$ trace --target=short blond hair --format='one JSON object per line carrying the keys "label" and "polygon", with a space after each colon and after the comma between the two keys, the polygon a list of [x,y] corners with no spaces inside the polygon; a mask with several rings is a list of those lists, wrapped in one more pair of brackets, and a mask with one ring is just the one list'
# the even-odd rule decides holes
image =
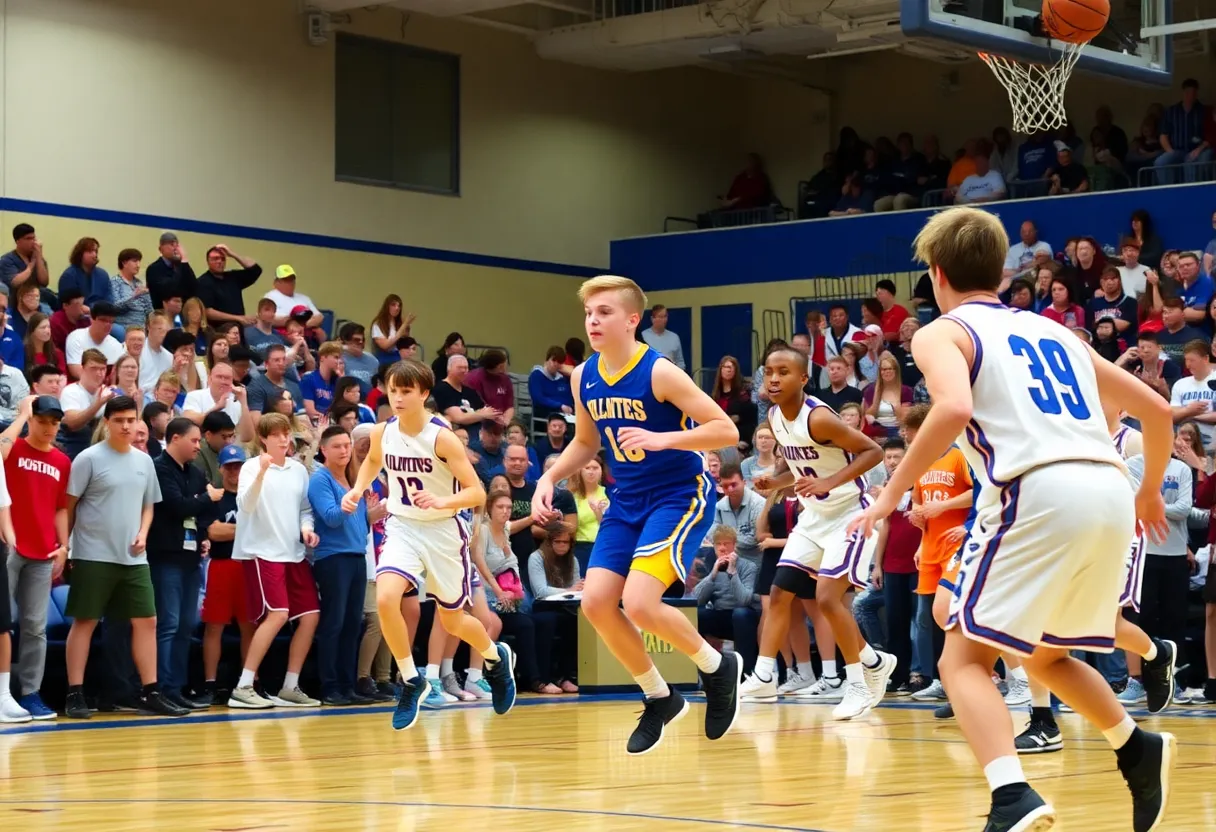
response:
{"label": "short blond hair", "polygon": [[713,529],[712,536],[712,541],[714,545],[721,543],[726,543],[737,544],[738,536],[736,529],[732,527],[723,525],[718,525]]}
{"label": "short blond hair", "polygon": [[917,259],[929,266],[939,268],[944,274],[951,288],[958,292],[979,291],[996,291],[1000,283],[1009,246],[1008,236],[999,218],[989,212],[969,207],[955,207],[940,212],[931,217],[914,241],[914,251]]}
{"label": "short blond hair", "polygon": [[584,282],[581,286],[578,294],[580,302],[586,304],[589,298],[597,294],[608,291],[615,291],[631,312],[642,313],[647,307],[647,300],[645,294],[637,284],[629,278],[611,275],[600,275]]}
{"label": "short blond hair", "polygon": [[277,434],[284,434],[290,437],[293,433],[291,420],[285,415],[276,412],[272,413],[264,413],[260,418],[257,427],[258,438],[264,439]]}
{"label": "short blond hair", "polygon": [[343,347],[339,342],[333,341],[328,341],[321,345],[317,352],[317,358],[330,357],[341,357],[343,352]]}

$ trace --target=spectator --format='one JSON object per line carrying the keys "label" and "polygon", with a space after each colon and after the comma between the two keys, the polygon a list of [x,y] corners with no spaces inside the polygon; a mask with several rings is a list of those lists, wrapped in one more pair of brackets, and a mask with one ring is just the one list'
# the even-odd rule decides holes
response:
{"label": "spectator", "polygon": [[[509,526],[511,547],[517,558],[526,559],[535,547],[535,541],[544,537],[544,528],[531,522],[531,500],[536,488],[535,482],[527,480],[528,456],[524,448],[514,445],[506,445],[503,454],[503,468],[509,484],[512,506]],[[562,515],[562,521],[575,529],[578,523],[577,508],[573,495],[564,489],[560,489],[554,495],[553,508]]]}
{"label": "spectator", "polygon": [[1164,152],[1160,140],[1160,136],[1156,119],[1150,116],[1145,118],[1141,123],[1139,134],[1132,142],[1125,160],[1125,166],[1134,184],[1143,184],[1138,174],[1141,170],[1153,167],[1155,162]]}
{"label": "spectator", "polygon": [[358,323],[348,322],[341,327],[339,334],[343,349],[344,374],[359,379],[362,395],[366,396],[372,389],[371,379],[379,372],[379,361],[365,350],[366,337],[364,325]]}
{"label": "spectator", "polygon": [[739,464],[733,461],[721,463],[720,481],[725,495],[716,503],[714,527],[727,526],[735,530],[737,537],[735,550],[740,557],[758,567],[760,560],[760,550],[756,536],[757,522],[765,508],[765,499],[747,486],[743,479]]}
{"label": "spectator", "polygon": [[[574,499],[576,507],[577,523],[574,541],[574,555],[577,561],[580,575],[585,574],[588,567],[590,555],[606,510],[610,503],[608,495],[603,483],[604,463],[597,457],[589,462],[580,470],[571,475],[568,481],[569,490]],[[534,580],[533,589],[536,593],[536,585]]]}
{"label": "spectator", "polygon": [[376,355],[380,360],[397,358],[397,340],[410,335],[412,324],[416,318],[415,313],[403,314],[402,301],[397,294],[389,294],[385,298],[371,325],[371,335]]}
{"label": "spectator", "polygon": [[863,405],[865,409],[865,431],[871,435],[890,437],[897,435],[899,426],[906,411],[913,403],[912,388],[902,384],[899,362],[890,354],[883,354],[878,361],[878,379],[863,390]]}
{"label": "spectator", "polygon": [[1006,304],[1012,308],[1024,311],[1035,312],[1035,287],[1029,280],[1020,278],[1012,281],[1010,288],[1007,293]]}
{"label": "spectator", "polygon": [[856,215],[872,212],[874,205],[872,195],[867,192],[863,192],[860,174],[851,173],[846,176],[841,195],[834,209],[829,212],[829,217],[836,217]]}
{"label": "spectator", "polygon": [[233,367],[225,359],[217,362],[209,375],[207,387],[188,393],[182,406],[183,416],[201,426],[209,414],[221,412],[226,414],[235,426],[241,442],[253,441],[255,431],[246,388],[235,384]]}
{"label": "spectator", "polygon": [[651,311],[651,326],[641,332],[641,337],[644,342],[667,358],[682,370],[687,370],[680,338],[676,333],[667,329],[668,317],[668,308],[661,304],[655,304]]}
{"label": "spectator", "polygon": [[1211,337],[1211,320],[1208,314],[1208,307],[1216,294],[1216,287],[1211,277],[1201,271],[1199,258],[1194,252],[1188,251],[1178,255],[1178,279],[1180,284],[1178,294],[1185,304],[1184,315],[1187,324],[1203,330]]}
{"label": "spectator", "polygon": [[[742,376],[740,365],[735,357],[726,355],[720,361],[710,395],[727,414],[737,426],[741,437],[751,437],[756,428],[757,414],[755,406],[751,400],[750,391]],[[746,446],[746,440],[740,439],[741,444]]]}
{"label": "spectator", "polygon": [[236,436],[236,426],[228,413],[223,410],[213,410],[204,416],[201,423],[202,440],[199,453],[194,460],[194,464],[204,474],[205,480],[214,486],[219,487],[222,481],[222,474],[220,457],[224,448],[234,443]]}
{"label": "spectator", "polygon": [[338,342],[326,342],[317,352],[317,369],[304,375],[300,381],[300,387],[304,409],[308,417],[315,422],[333,406],[335,399],[334,395],[336,383],[343,373],[343,348]]}
{"label": "spectator", "polygon": [[923,155],[915,151],[911,134],[903,132],[896,139],[897,156],[890,164],[888,170],[890,181],[890,194],[875,202],[875,211],[906,210],[919,207],[924,190],[919,181],[920,177],[925,174],[926,164]]}
{"label": "spectator", "polygon": [[[727,526],[715,526],[711,533],[714,550],[714,560],[708,574],[695,585],[691,593],[698,605],[698,631],[705,637],[720,640],[732,640],[739,647],[756,643],[760,615],[753,591],[758,567],[757,562],[741,557],[737,552],[737,534],[734,528]],[[750,666],[754,667],[758,649],[750,654]]]}
{"label": "spectator", "polygon": [[1081,327],[1085,322],[1085,310],[1076,303],[1072,282],[1062,275],[1057,275],[1052,278],[1051,287],[1052,304],[1041,311],[1042,315],[1070,329]]}
{"label": "spectator", "polygon": [[1101,131],[1105,144],[1113,158],[1122,163],[1126,158],[1129,148],[1127,134],[1114,122],[1113,111],[1108,105],[1100,105],[1096,112],[1095,119],[1095,130]]}
{"label": "spectator", "polygon": [[720,199],[721,209],[726,210],[740,210],[766,207],[774,202],[774,195],[771,183],[765,170],[761,157],[755,153],[748,153],[744,170],[735,177],[726,196]]}
{"label": "spectator", "polygon": [[[314,547],[319,543],[308,498],[308,474],[303,465],[288,456],[292,440],[292,423],[283,415],[269,412],[258,421],[257,433],[264,452],[244,464],[239,475],[237,525],[243,535],[234,557],[244,562],[246,587],[258,587],[256,598],[251,591],[248,616],[258,623],[236,688],[232,691],[229,708],[265,709],[273,706],[304,707],[320,705],[299,689],[299,675],[317,629],[319,609],[316,584],[310,567],[304,556],[304,546]],[[284,683],[277,697],[266,699],[254,690],[254,678],[271,643],[289,620],[295,622]]]}
{"label": "spectator", "polygon": [[1095,352],[1107,360],[1113,363],[1121,356],[1126,349],[1127,341],[1119,336],[1116,329],[1116,318],[1106,316],[1097,318],[1094,324],[1092,345]]}
{"label": "spectator", "polygon": [[1213,406],[1216,401],[1216,371],[1211,362],[1211,343],[1203,339],[1197,339],[1186,343],[1183,353],[1184,362],[1188,375],[1178,379],[1173,385],[1170,400],[1175,423],[1196,422],[1205,448],[1212,448],[1216,433],[1216,410]]}
{"label": "spectator", "polygon": [[1121,252],[1123,264],[1118,267],[1124,291],[1137,299],[1144,293],[1147,282],[1147,274],[1151,270],[1140,262],[1141,247],[1138,241],[1130,237],[1124,237],[1121,243]]}
{"label": "spectator", "polygon": [[0,283],[4,283],[0,293],[9,293],[12,289],[25,283],[32,277],[40,287],[46,287],[49,283],[49,274],[42,250],[42,244],[37,238],[34,227],[26,223],[18,223],[13,229],[14,249],[0,257]]}
{"label": "spectator", "polygon": [[1210,117],[1208,110],[1198,99],[1199,82],[1191,77],[1182,82],[1182,100],[1166,110],[1164,118],[1160,125],[1159,143],[1164,152],[1153,161],[1158,173],[1157,185],[1180,181],[1178,176],[1162,170],[1167,167],[1184,166],[1187,181],[1196,181],[1196,166],[1211,162],[1213,158],[1213,149],[1205,139],[1206,120]]}
{"label": "spectator", "polygon": [[[947,188],[956,192],[967,178],[976,173],[976,156],[981,150],[979,141],[974,138],[969,138],[964,141],[963,150],[954,160],[947,178]],[[988,155],[985,148],[984,156]]]}
{"label": "spectator", "polygon": [[[207,321],[213,326],[228,322],[244,326],[253,326],[256,318],[246,315],[243,291],[253,286],[262,275],[262,268],[253,260],[235,253],[226,244],[220,243],[211,247],[206,253],[207,271],[198,277],[197,294],[207,310]],[[239,262],[241,269],[226,270],[228,256]]]}
{"label": "spectator", "polygon": [[82,355],[79,380],[63,388],[60,399],[64,414],[60,439],[64,450],[70,458],[74,458],[90,444],[95,420],[101,410],[113,396],[113,390],[105,386],[106,364],[105,356],[97,350],[89,349]]}
{"label": "spectator", "polygon": [[827,361],[827,375],[829,386],[819,391],[817,397],[839,413],[844,404],[851,403],[860,404],[862,400],[862,393],[859,388],[848,384],[847,380],[850,370],[848,361],[843,356],[834,356]]}
{"label": "spectator", "polygon": [[164,308],[167,300],[171,298],[180,298],[183,303],[196,296],[198,280],[188,261],[188,255],[174,232],[165,232],[160,235],[158,248],[160,257],[146,268],[146,278],[154,308]]}
{"label": "spectator", "polygon": [[874,294],[875,298],[882,306],[882,312],[880,318],[880,323],[885,341],[892,343],[898,343],[900,326],[909,316],[908,310],[903,306],[895,302],[896,288],[894,281],[887,279],[882,279],[877,282]]}
{"label": "spectator", "polygon": [[156,504],[147,538],[148,560],[156,604],[157,667],[163,695],[171,703],[188,710],[205,709],[209,703],[193,701],[183,691],[188,682],[191,639],[197,622],[199,597],[201,589],[201,556],[207,553],[207,517],[223,494],[222,490],[208,483],[203,473],[192,463],[199,452],[200,432],[195,423],[183,418],[170,420],[166,428],[164,450],[153,463],[162,499]]}
{"label": "spectator", "polygon": [[298,380],[300,374],[315,369],[315,362],[313,358],[312,349],[320,349],[321,343],[311,344],[305,332],[304,325],[298,318],[308,313],[302,313],[299,317],[289,320],[282,332],[287,348],[288,367],[291,368],[293,380]]}
{"label": "spectator", "polygon": [[[529,465],[527,475],[528,479],[539,479],[543,470],[533,448],[528,443],[527,432],[522,424],[518,422],[512,422],[505,430],[504,434],[507,444],[519,445],[528,451]],[[468,447],[467,430],[461,440],[466,442],[466,448]]]}
{"label": "spectator", "polygon": [[1162,301],[1162,317],[1163,327],[1157,334],[1157,340],[1163,352],[1181,365],[1183,357],[1183,349],[1186,344],[1195,340],[1208,340],[1204,332],[1186,322],[1184,303],[1183,299],[1170,297]]}
{"label": "spectator", "polygon": [[205,354],[208,343],[206,317],[206,309],[203,303],[196,296],[184,302],[181,315],[180,329],[191,335],[194,340],[197,354],[201,356]]}
{"label": "spectator", "polygon": [[124,350],[125,354],[133,358],[138,362],[142,361],[142,355],[146,342],[146,334],[143,324],[131,326],[127,328],[123,342]]}
{"label": "spectator", "polygon": [[73,378],[79,378],[81,370],[81,357],[86,350],[97,350],[105,357],[107,365],[113,365],[124,352],[122,344],[111,335],[112,328],[117,315],[117,309],[107,301],[94,304],[92,318],[87,328],[74,330],[67,338],[65,348],[65,359],[67,363],[69,375]]}
{"label": "spectator", "polygon": [[[900,661],[888,685],[888,691],[897,696],[914,693],[910,672],[912,667],[913,651],[911,631],[919,604],[917,593],[919,577],[917,562],[922,536],[921,529],[908,517],[912,507],[912,491],[903,495],[897,508],[879,530],[879,536],[875,550],[871,582],[875,589],[882,592],[886,618],[887,639],[885,644]],[[922,676],[914,687],[918,690],[928,687]],[[927,661],[922,657],[922,665]]]}
{"label": "spectator", "polygon": [[771,429],[766,421],[755,429],[752,439],[752,445],[753,453],[741,462],[741,473],[746,484],[763,496],[768,492],[756,488],[755,481],[762,477],[768,478],[774,476],[777,463],[777,458],[775,453],[776,441]]}
{"label": "spectator", "polygon": [[[1165,255],[1164,247],[1159,237],[1156,233],[1152,219],[1148,212],[1143,209],[1138,209],[1132,213],[1130,220],[1130,231],[1128,235],[1140,243],[1140,261],[1149,264],[1159,263]],[[1174,277],[1165,268],[1161,269],[1169,277]]]}
{"label": "spectator", "polygon": [[11,311],[8,317],[8,322],[15,335],[20,339],[24,339],[28,331],[28,322],[34,314],[51,315],[50,307],[41,303],[40,290],[36,282],[27,282],[9,292],[9,303]]}
{"label": "spectator", "polygon": [[1010,247],[1004,264],[1003,277],[1008,280],[1033,274],[1037,266],[1052,259],[1053,253],[1051,245],[1038,239],[1038,229],[1033,221],[1028,220],[1023,222],[1020,228],[1020,241]]}
{"label": "spectator", "polygon": [[111,287],[108,273],[99,266],[99,242],[93,237],[85,237],[78,240],[69,256],[69,265],[61,275],[58,287],[58,293],[62,303],[66,293],[72,290],[79,290],[85,298],[86,305],[90,308],[96,303],[111,300]]}
{"label": "spectator", "polygon": [[828,310],[828,320],[829,326],[825,333],[824,346],[825,365],[833,357],[841,354],[845,344],[852,342],[861,330],[850,322],[847,308],[841,304],[833,304]]}
{"label": "spectator", "polygon": [[[887,350],[896,360],[901,368],[901,375],[904,384],[914,388],[923,376],[916,364],[912,353],[911,344],[916,332],[920,329],[920,323],[917,319],[909,317],[900,325],[898,343],[890,345]],[[1023,283],[1027,290],[1027,303],[1029,304],[1030,291],[1029,284]]]}
{"label": "spectator", "polygon": [[564,414],[573,413],[573,397],[568,377],[560,372],[559,368],[565,356],[565,352],[561,347],[553,346],[547,350],[544,364],[535,366],[529,376],[528,388],[533,408],[533,418],[546,418],[553,413]]}
{"label": "spectator", "polygon": [[880,159],[878,152],[874,147],[866,147],[863,153],[863,164],[859,172],[863,190],[868,198],[877,207],[878,201],[889,197],[893,199],[893,190],[895,185],[889,169],[884,160]]}
{"label": "spectator", "polygon": [[156,605],[146,552],[154,505],[162,500],[155,467],[149,456],[131,448],[137,417],[137,404],[127,396],[108,400],[105,410],[106,440],[79,453],[72,466],[68,487],[68,518],[72,525],[69,549],[72,555],[73,578],[65,612],[73,619],[67,642],[68,696],[65,712],[70,719],[88,719],[92,715],[84,698],[83,683],[92,637],[98,621],[104,616],[116,619],[130,619],[132,652],[143,687],[139,703],[149,714],[179,716],[189,713],[163,696],[157,683],[156,640]]}
{"label": "spectator", "polygon": [[260,363],[264,361],[267,350],[272,344],[286,345],[285,339],[275,330],[274,325],[277,308],[275,301],[269,298],[263,298],[258,301],[254,323],[244,328],[244,336],[246,344],[252,349],[258,353]]}
{"label": "spectator", "polygon": [[331,415],[336,408],[343,406],[349,406],[355,409],[358,424],[375,424],[377,420],[375,413],[371,408],[360,401],[360,385],[358,380],[350,376],[342,376],[335,384],[333,394],[333,403],[330,408]]}
{"label": "spectator", "polygon": [[928,134],[923,141],[923,155],[925,159],[925,168],[918,180],[918,184],[927,191],[945,189],[952,165],[949,159],[941,153],[940,142],[936,135]]}
{"label": "spectator", "polygon": [[560,454],[565,447],[569,422],[562,414],[551,414],[548,418],[546,424],[546,435],[535,442],[535,456],[542,467],[549,456]]}
{"label": "spectator", "polygon": [[1041,132],[1027,138],[1018,148],[1018,179],[1023,182],[1032,182],[1044,180],[1053,166],[1056,149],[1049,132]]}
{"label": "spectator", "polygon": [[827,151],[823,158],[823,168],[811,177],[803,194],[803,218],[813,219],[826,217],[839,198],[843,182],[843,178],[837,167],[835,154]]}
{"label": "spectator", "polygon": [[1104,268],[1100,281],[1100,293],[1088,301],[1087,326],[1091,331],[1095,329],[1097,321],[1106,318],[1112,319],[1117,334],[1130,340],[1135,338],[1137,323],[1137,304],[1135,299],[1124,294],[1121,275],[1118,268],[1109,265]]}
{"label": "spectator", "polygon": [[147,325],[146,342],[140,358],[140,370],[139,383],[142,390],[149,392],[155,385],[161,374],[173,368],[173,353],[165,347],[165,340],[170,328],[168,319],[163,311],[154,311],[148,316]]}
{"label": "spectator", "polygon": [[881,325],[874,323],[867,323],[860,337],[856,339],[856,345],[863,347],[863,352],[858,357],[856,368],[858,377],[864,378],[867,382],[877,380],[878,361],[884,349],[885,343],[885,336]]}
{"label": "spectator", "polygon": [[287,369],[287,349],[278,344],[267,347],[264,372],[254,377],[248,389],[248,406],[252,419],[256,422],[264,411],[270,410],[267,403],[283,397],[284,392],[289,392],[297,410],[303,410],[302,394],[298,384],[286,375]]}
{"label": "spectator", "polygon": [[30,317],[28,329],[24,340],[25,352],[25,366],[28,371],[41,364],[47,364],[57,368],[60,373],[66,374],[66,364],[63,352],[56,347],[52,340],[52,331],[49,318],[40,312]]}
{"label": "spectator", "polygon": [[132,356],[124,353],[114,365],[109,374],[109,384],[114,392],[115,396],[128,396],[134,399],[142,411],[143,394],[138,385],[138,360]]}
{"label": "spectator", "polygon": [[120,251],[117,259],[118,273],[109,277],[110,285],[109,300],[114,306],[117,313],[116,322],[123,330],[130,326],[144,326],[153,308],[149,291],[138,277],[143,254],[136,249],[128,248]]}
{"label": "spectator", "polygon": [[[284,327],[289,319],[295,315],[298,308],[303,307],[303,311],[309,313],[303,322],[307,329],[315,329],[321,326],[323,319],[319,309],[309,296],[296,291],[297,274],[291,265],[281,265],[276,268],[273,288],[263,296],[275,302],[276,310],[273,323],[277,327]],[[325,333],[320,333],[322,338]]]}
{"label": "spectator", "polygon": [[[63,574],[68,554],[67,487],[72,463],[54,444],[63,412],[58,400],[47,395],[24,399],[17,417],[0,438],[0,454],[4,461],[4,473],[12,501],[11,514],[15,536],[11,537],[5,577],[21,635],[17,660],[18,704],[36,721],[55,719],[57,714],[43,703],[39,694],[44,674],[47,648],[46,629],[51,586]],[[21,437],[28,424],[28,435]]]}
{"label": "spectator", "polygon": [[[846,362],[846,383],[859,389],[868,382],[859,369],[860,362],[866,357],[867,348],[863,341],[853,341],[847,345],[840,357]],[[863,340],[867,337],[863,334]]]}
{"label": "spectator", "polygon": [[1136,346],[1125,351],[1115,363],[1134,374],[1168,400],[1171,396],[1171,389],[1181,376],[1180,366],[1170,358],[1161,354],[1157,333],[1142,330],[1138,333],[1138,342]]}
{"label": "spectator", "polygon": [[61,307],[51,315],[52,337],[55,346],[61,350],[65,349],[67,336],[75,331],[89,326],[90,322],[84,302],[84,294],[78,289],[70,289],[60,294]]}
{"label": "spectator", "polygon": [[1055,141],[1056,163],[1048,172],[1047,177],[1050,183],[1049,195],[1080,193],[1090,190],[1089,175],[1084,165],[1074,160],[1072,150],[1064,141]]}
{"label": "spectator", "polygon": [[[378,701],[393,701],[395,697],[390,679],[391,656],[382,636],[376,601],[375,571],[385,538],[388,490],[382,474],[372,482],[365,497],[371,529],[366,548],[367,580],[364,607],[365,628],[358,653],[358,678],[356,692],[362,697]],[[353,448],[352,464],[357,471],[370,449],[372,425],[360,425],[352,432]],[[404,597],[403,613],[408,632],[416,633],[420,614],[417,591],[414,595]]]}
{"label": "spectator", "polygon": [[431,365],[436,379],[442,379],[448,374],[450,366],[449,358],[453,355],[465,356],[466,352],[464,340],[460,333],[451,331],[445,339],[443,344]]}
{"label": "spectator", "polygon": [[447,361],[447,370],[444,379],[436,384],[432,392],[437,411],[441,414],[454,426],[463,426],[470,429],[479,428],[483,422],[498,423],[502,413],[496,409],[487,406],[476,390],[464,383],[469,374],[467,357],[460,354],[453,354]]}
{"label": "spectator", "polygon": [[1008,130],[1002,126],[993,130],[991,142],[992,148],[989,158],[991,168],[1001,176],[1003,182],[1007,183],[1018,179],[1018,156],[1017,151],[1012,144],[1012,136]]}
{"label": "spectator", "polygon": [[180,396],[176,404],[180,406],[184,404],[185,392],[201,389],[206,385],[199,371],[200,365],[196,360],[194,337],[180,329],[175,329],[166,334],[164,344],[173,356],[173,362],[169,371],[178,378]]}
{"label": "spectator", "polygon": [[478,368],[469,372],[463,383],[469,389],[475,390],[487,406],[499,412],[493,423],[500,429],[511,422],[515,416],[514,385],[508,373],[507,357],[501,350],[489,349],[478,360]]}
{"label": "spectator", "polygon": [[834,154],[839,170],[846,174],[857,170],[861,165],[865,146],[855,129],[849,126],[843,126],[839,132],[839,142]]}
{"label": "spectator", "polygon": [[[570,593],[581,593],[584,585],[583,570],[572,553],[573,534],[571,528],[556,522],[546,527],[545,536],[537,550],[530,555],[528,561],[529,583],[537,600]],[[576,610],[542,611],[541,616],[548,615],[554,624],[553,630],[555,637],[547,666],[542,663],[545,651],[538,643],[538,672],[543,680],[547,678],[563,693],[577,693],[578,639]]]}
{"label": "spectator", "polygon": [[396,346],[396,360],[404,360],[419,361],[419,346],[417,340],[410,336],[403,336],[395,342]]}
{"label": "spectator", "polygon": [[1107,144],[1106,135],[1101,128],[1095,127],[1091,132],[1090,143],[1093,150],[1094,162],[1089,171],[1093,180],[1093,189],[1097,191],[1108,191],[1130,186],[1130,181],[1125,171],[1122,159],[1117,157]]}
{"label": "spectator", "polygon": [[974,158],[975,172],[969,175],[958,185],[955,197],[956,204],[980,204],[1003,200],[1007,195],[1006,184],[998,171],[991,169],[989,155],[980,150]]}
{"label": "spectator", "polygon": [[163,448],[164,434],[168,424],[172,417],[170,409],[161,402],[153,401],[145,404],[141,413],[141,420],[147,430],[147,453],[154,459],[160,454]]}

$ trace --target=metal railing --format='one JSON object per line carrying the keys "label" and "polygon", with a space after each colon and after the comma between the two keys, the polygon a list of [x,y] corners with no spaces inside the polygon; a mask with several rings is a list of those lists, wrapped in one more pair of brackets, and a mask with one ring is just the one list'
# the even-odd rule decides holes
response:
{"label": "metal railing", "polygon": [[466,348],[465,355],[471,367],[476,364],[477,360],[488,351],[493,350],[501,351],[506,357],[509,366],[510,362],[510,354],[509,350],[506,346],[494,345],[466,344]]}
{"label": "metal railing", "polygon": [[793,217],[793,213],[788,207],[778,204],[756,208],[729,210],[719,210],[702,213],[696,218],[673,216],[665,216],[663,231],[669,234],[673,223],[688,225],[694,228],[712,229],[748,226],[790,221]]}
{"label": "metal railing", "polygon": [[702,0],[595,0],[593,11],[594,20],[602,20],[668,10],[678,8],[698,5]]}
{"label": "metal railing", "polygon": [[1216,162],[1206,161],[1157,166],[1151,165],[1140,169],[1137,175],[1137,186],[1142,187],[1211,181],[1216,180]]}

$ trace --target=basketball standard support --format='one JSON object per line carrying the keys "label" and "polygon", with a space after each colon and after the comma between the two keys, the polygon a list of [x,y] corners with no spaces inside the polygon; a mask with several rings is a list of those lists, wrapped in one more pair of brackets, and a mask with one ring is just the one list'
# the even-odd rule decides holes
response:
{"label": "basketball standard support", "polygon": [[1208,30],[1216,29],[1216,18],[1207,19],[1151,26],[1141,29],[1140,36],[1145,39],[1162,36],[1172,36]]}

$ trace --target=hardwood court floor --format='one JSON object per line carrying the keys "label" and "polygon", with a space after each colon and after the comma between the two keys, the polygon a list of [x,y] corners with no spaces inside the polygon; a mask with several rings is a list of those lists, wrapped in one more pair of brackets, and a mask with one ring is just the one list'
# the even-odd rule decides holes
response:
{"label": "hardwood court floor", "polygon": [[[533,698],[502,719],[483,706],[426,713],[410,733],[392,732],[384,708],[231,715],[227,710],[175,721],[130,718],[0,729],[0,829],[35,832],[160,830],[223,832],[328,832],[440,830],[514,832],[545,830],[758,830],[979,832],[987,806],[987,789],[955,724],[934,722],[928,709],[904,703],[882,708],[858,723],[833,723],[824,705],[747,705],[735,732],[724,741],[709,744],[700,733],[704,707],[697,703],[656,753],[628,759],[623,748],[639,707],[634,699],[554,702]],[[1106,744],[1076,716],[1062,715],[1068,746],[1060,753],[1024,760],[1030,777],[1061,812],[1065,832],[1112,832],[1130,829],[1130,802]],[[1179,735],[1181,757],[1165,830],[1216,830],[1216,712],[1196,709],[1153,721]]]}

